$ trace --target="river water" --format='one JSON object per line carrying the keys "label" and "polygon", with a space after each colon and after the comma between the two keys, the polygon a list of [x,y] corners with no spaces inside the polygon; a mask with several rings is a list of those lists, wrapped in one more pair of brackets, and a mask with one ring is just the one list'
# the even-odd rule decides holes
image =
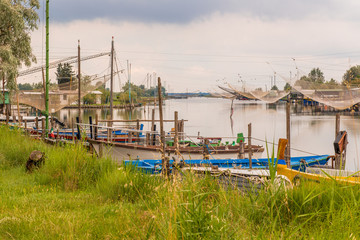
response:
{"label": "river water", "polygon": [[[189,120],[185,124],[185,131],[187,135],[194,138],[199,134],[206,137],[224,137],[223,142],[227,141],[231,142],[236,140],[237,133],[243,132],[246,137],[248,132],[248,124],[252,123],[252,144],[257,144],[265,146],[267,141],[270,153],[271,155],[272,147],[272,142],[277,143],[279,138],[286,138],[286,112],[284,103],[272,104],[266,104],[259,101],[241,101],[235,100],[233,104],[233,113],[231,118],[231,100],[226,99],[206,98],[190,98],[186,99],[174,99],[165,101],[164,110],[164,119],[174,120],[174,111],[178,111],[179,119]],[[291,156],[300,156],[328,154],[333,156],[334,152],[333,144],[335,137],[335,115],[331,114],[312,114],[294,113],[309,110],[301,106],[293,104],[291,118]],[[347,153],[346,169],[351,170],[360,170],[360,161],[358,148],[360,147],[360,121],[359,117],[349,116],[341,116],[341,125],[340,130],[346,130],[348,133],[348,139],[349,143]],[[114,109],[114,119],[151,119],[151,112],[154,107],[153,104],[141,107],[132,110]],[[102,119],[106,118],[109,114],[109,110],[82,110],[82,117],[86,123],[90,115],[95,118],[96,112]],[[64,109],[57,113],[57,117],[62,121],[66,122],[73,117],[77,117],[77,109]],[[170,130],[173,124],[165,123],[165,131]],[[155,111],[155,119],[159,119],[158,114],[158,109],[156,106]],[[145,129],[150,129],[150,123],[145,123]],[[265,150],[263,157],[268,156]],[[274,147],[276,152],[277,146]]]}

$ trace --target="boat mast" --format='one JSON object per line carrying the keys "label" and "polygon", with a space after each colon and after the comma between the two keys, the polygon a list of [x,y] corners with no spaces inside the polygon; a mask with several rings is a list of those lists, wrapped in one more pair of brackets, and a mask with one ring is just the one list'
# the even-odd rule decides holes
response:
{"label": "boat mast", "polygon": [[110,115],[112,121],[113,119],[113,67],[114,51],[114,37],[112,37],[111,54],[111,67],[110,84]]}
{"label": "boat mast", "polygon": [[46,131],[48,131],[49,121],[49,0],[46,0],[46,72],[45,97],[45,112],[46,122],[45,127]]}
{"label": "boat mast", "polygon": [[129,60],[127,60],[128,76],[129,95],[129,101],[130,111],[129,118],[131,121],[131,107],[132,109],[131,102],[131,64],[129,64]]}

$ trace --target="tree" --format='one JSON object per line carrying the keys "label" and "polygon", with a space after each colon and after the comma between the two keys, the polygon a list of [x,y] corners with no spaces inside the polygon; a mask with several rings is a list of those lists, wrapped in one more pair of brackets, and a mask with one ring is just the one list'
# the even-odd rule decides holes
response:
{"label": "tree", "polygon": [[272,85],[274,86],[270,89],[273,90],[277,90],[275,91],[279,90],[277,86],[276,85]]}
{"label": "tree", "polygon": [[288,83],[286,83],[284,87],[284,91],[288,91],[291,90],[291,85]]}
{"label": "tree", "polygon": [[[63,63],[65,64],[60,63],[58,65],[56,74],[59,87],[60,90],[65,90],[76,89],[76,84],[77,80],[75,76],[73,69],[72,71],[72,66],[68,63]],[[70,82],[73,83],[74,83],[74,87],[70,87]]]}
{"label": "tree", "polygon": [[354,85],[359,85],[360,83],[360,65],[359,65],[351,67],[349,70],[347,70],[343,77],[343,79],[342,84],[345,85],[349,85],[347,84]]}
{"label": "tree", "polygon": [[18,85],[18,89],[21,90],[33,90],[33,88],[31,84],[27,83],[23,84],[19,83]]}
{"label": "tree", "polygon": [[37,24],[38,16],[35,10],[39,9],[39,4],[38,0],[0,0],[0,74],[0,78],[7,78],[7,86],[10,90],[15,88],[15,79],[18,72],[18,68],[23,64],[26,66],[30,66],[32,62],[36,62],[36,58],[32,53],[30,32],[37,29]]}

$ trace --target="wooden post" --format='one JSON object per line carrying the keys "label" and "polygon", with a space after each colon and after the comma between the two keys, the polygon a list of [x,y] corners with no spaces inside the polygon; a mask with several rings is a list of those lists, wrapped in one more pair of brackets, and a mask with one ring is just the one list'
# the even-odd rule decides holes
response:
{"label": "wooden post", "polygon": [[[335,131],[335,140],[340,131],[340,114],[338,113],[336,114]],[[335,169],[340,169],[341,165],[341,157],[342,153],[338,154],[339,153],[335,153]]]}
{"label": "wooden post", "polygon": [[[151,131],[155,131],[156,130],[155,123],[155,109],[152,109],[152,114],[151,127]],[[152,145],[155,145],[155,138],[156,134],[154,133],[152,133]]]}
{"label": "wooden post", "polygon": [[24,123],[25,134],[26,132],[27,134],[27,120],[25,118]]}
{"label": "wooden post", "polygon": [[163,173],[165,176],[169,176],[170,170],[168,167],[169,165],[168,158],[165,158],[166,144],[165,139],[165,135],[163,123],[162,101],[162,96],[161,81],[160,77],[158,77],[158,92],[159,110],[160,125],[161,143],[161,149],[162,159]]}
{"label": "wooden post", "polygon": [[94,130],[94,134],[95,136],[94,137],[96,141],[98,137],[98,122],[99,124],[98,119],[98,114],[96,114],[95,117],[95,123],[96,125]]}
{"label": "wooden post", "polygon": [[146,145],[150,145],[150,133],[146,133]]}
{"label": "wooden post", "polygon": [[99,147],[99,157],[102,158],[103,156],[103,144],[104,143],[100,142]]}
{"label": "wooden post", "polygon": [[205,139],[203,145],[203,159],[205,160],[209,160],[210,156],[210,153],[208,147],[209,143],[209,139]]}
{"label": "wooden post", "polygon": [[45,134],[45,119],[43,118],[41,119],[42,125],[42,137],[45,138],[46,137]]}
{"label": "wooden post", "polygon": [[252,150],[251,135],[251,123],[249,123],[248,126],[248,146],[249,162],[249,168],[252,169]]}
{"label": "wooden post", "polygon": [[77,127],[77,136],[78,134],[77,139],[80,140],[81,140],[81,135],[79,123],[80,123],[79,120],[80,122],[80,118],[78,117],[76,117]]}
{"label": "wooden post", "polygon": [[286,154],[285,158],[287,166],[289,169],[291,166],[290,162],[291,156],[291,148],[290,150],[291,144],[290,140],[291,138],[291,122],[290,118],[291,104],[291,98],[290,93],[287,98],[286,113],[286,127],[287,141]]}
{"label": "wooden post", "polygon": [[80,51],[80,40],[78,40],[78,117],[77,122],[80,123],[81,123],[81,68]]}
{"label": "wooden post", "polygon": [[178,119],[178,113],[176,110],[174,113],[174,132],[175,130],[174,137],[174,143],[176,154],[176,156],[179,152],[179,142],[178,133],[179,131],[178,126],[179,128]]}
{"label": "wooden post", "polygon": [[245,157],[244,151],[244,147],[245,143],[242,141],[240,142],[239,143],[239,151],[238,158],[240,159],[244,159]]}
{"label": "wooden post", "polygon": [[8,126],[9,120],[9,105],[12,106],[10,104],[6,104],[5,106],[6,108],[5,112],[6,110],[6,123]]}
{"label": "wooden post", "polygon": [[93,117],[89,116],[90,131],[90,139],[93,139],[93,129],[92,122],[92,118]]}
{"label": "wooden post", "polygon": [[75,138],[74,127],[74,118],[72,118],[71,121],[72,135],[72,141],[75,142]]}
{"label": "wooden post", "polygon": [[[140,129],[140,123],[138,118],[136,121],[136,129],[139,131]],[[136,133],[137,141],[139,138],[140,132],[138,132]]]}
{"label": "wooden post", "polygon": [[37,134],[38,134],[39,131],[38,118],[37,116],[35,119],[35,126]]}
{"label": "wooden post", "polygon": [[128,143],[132,143],[132,134],[133,134],[130,130],[128,133]]}

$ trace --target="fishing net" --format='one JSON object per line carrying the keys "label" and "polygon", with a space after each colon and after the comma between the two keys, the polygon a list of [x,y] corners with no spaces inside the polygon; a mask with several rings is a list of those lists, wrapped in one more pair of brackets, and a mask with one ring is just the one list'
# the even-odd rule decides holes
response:
{"label": "fishing net", "polygon": [[[75,79],[71,79],[67,82],[59,84],[51,84],[49,88],[49,112],[54,113],[65,107],[69,105],[76,104],[78,100],[78,93],[79,95],[78,86],[78,81],[75,77]],[[19,91],[19,97],[18,99],[20,104],[28,105],[43,111],[45,110],[45,92],[43,87],[39,89]],[[110,78],[110,74],[99,77],[97,76],[88,76],[84,77],[81,81],[80,92],[81,98],[82,98],[106,83]],[[12,93],[11,99],[12,103],[17,101],[17,95]]]}
{"label": "fishing net", "polygon": [[356,104],[360,102],[360,85],[355,81],[346,81],[346,73],[341,83],[332,78],[326,81],[323,75],[320,71],[320,69],[313,69],[307,75],[305,72],[298,69],[298,75],[294,78],[288,78],[280,76],[290,84],[293,89],[299,92],[304,95],[304,101],[316,101],[315,104],[321,103],[339,110],[342,110],[350,108]]}
{"label": "fishing net", "polygon": [[227,85],[238,94],[246,98],[251,99],[257,99],[263,101],[267,103],[274,103],[283,98],[290,93],[290,88],[286,84],[286,80],[280,80],[276,81],[274,75],[274,78],[268,78],[268,77],[253,79],[246,81],[246,85],[239,87],[234,86],[230,84]]}
{"label": "fishing net", "polygon": [[[56,75],[56,82],[50,80],[49,91],[49,112],[53,113],[58,111],[66,106],[78,103],[79,93],[79,84],[78,79],[74,72],[71,64],[75,64],[78,62],[77,57],[73,56],[50,63],[49,68],[50,69],[58,68]],[[110,70],[110,63],[109,52],[106,52],[84,57],[79,60],[87,62],[82,64],[82,69],[89,69],[85,71],[90,71],[94,69],[98,69],[100,65],[104,65],[108,67],[100,73],[91,75],[81,74],[80,95],[81,98],[92,92],[96,95],[95,96],[97,104],[101,103],[101,91],[93,92],[95,90],[102,86],[105,88],[106,84],[111,77]],[[45,90],[43,85],[44,79],[42,82],[35,85],[35,89],[18,91],[17,93],[11,93],[11,100],[14,104],[17,100],[20,104],[28,105],[43,111],[45,110]],[[30,74],[35,74],[44,70],[45,66],[39,66],[19,72],[18,76],[19,78],[19,83],[25,77]],[[64,77],[59,76],[59,64],[63,64],[61,70],[65,72],[65,64],[67,67],[67,75]],[[116,71],[114,74],[114,78],[117,73],[123,72],[123,70],[119,71],[116,64]],[[100,57],[106,57],[95,61],[88,61]],[[45,76],[37,76],[37,79],[43,79]]]}

